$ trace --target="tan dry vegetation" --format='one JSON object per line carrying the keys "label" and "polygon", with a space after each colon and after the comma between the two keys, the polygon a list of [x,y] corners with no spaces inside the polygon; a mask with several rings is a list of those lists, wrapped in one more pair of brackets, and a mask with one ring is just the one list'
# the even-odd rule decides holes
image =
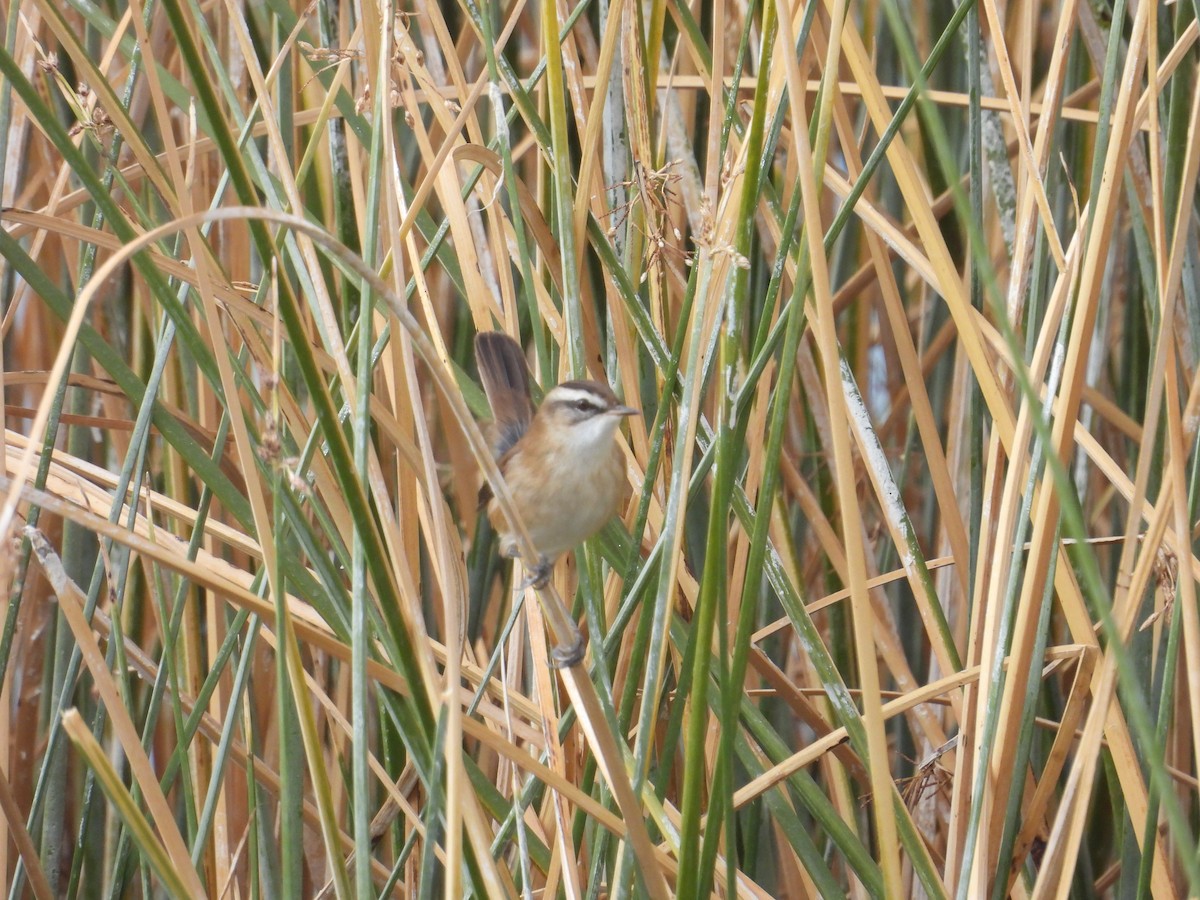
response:
{"label": "tan dry vegetation", "polygon": [[[5,449],[1,514],[7,599],[0,646],[0,871],[14,896],[537,896],[944,897],[1189,896],[1200,890],[1195,831],[1200,750],[1200,629],[1195,592],[1200,310],[1196,226],[1200,107],[1195,3],[826,4],[629,2],[195,5],[159,0],[125,6],[30,0],[7,6],[0,62]],[[482,479],[507,497],[475,421],[487,415],[469,350],[474,333],[495,328],[523,338],[537,383],[605,377],[641,411],[620,438],[633,495],[627,509],[542,590],[515,594],[475,500]],[[582,664],[549,666],[579,624],[588,642]]]}

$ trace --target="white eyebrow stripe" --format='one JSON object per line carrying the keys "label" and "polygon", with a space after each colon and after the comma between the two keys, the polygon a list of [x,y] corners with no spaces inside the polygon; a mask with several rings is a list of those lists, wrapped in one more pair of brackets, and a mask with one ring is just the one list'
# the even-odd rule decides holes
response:
{"label": "white eyebrow stripe", "polygon": [[604,409],[608,404],[605,398],[595,391],[571,387],[559,386],[552,389],[547,396],[547,401],[558,403],[574,403],[582,400]]}

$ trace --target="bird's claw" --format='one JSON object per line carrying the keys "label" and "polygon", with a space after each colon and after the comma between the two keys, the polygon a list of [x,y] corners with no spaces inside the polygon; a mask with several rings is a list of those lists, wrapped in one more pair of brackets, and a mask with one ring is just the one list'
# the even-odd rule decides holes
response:
{"label": "bird's claw", "polygon": [[529,567],[527,576],[518,587],[519,591],[523,591],[531,587],[539,591],[546,587],[553,571],[553,564],[543,556],[539,558],[538,563]]}
{"label": "bird's claw", "polygon": [[581,633],[577,632],[574,642],[568,645],[558,645],[551,649],[549,666],[553,669],[566,669],[571,668],[583,662],[586,652],[586,641]]}

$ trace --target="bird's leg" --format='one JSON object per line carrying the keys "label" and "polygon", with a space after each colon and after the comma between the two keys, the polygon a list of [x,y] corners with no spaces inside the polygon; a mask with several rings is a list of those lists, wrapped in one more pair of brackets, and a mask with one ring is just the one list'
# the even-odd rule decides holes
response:
{"label": "bird's leg", "polygon": [[[554,669],[572,668],[584,661],[586,653],[586,640],[572,621],[571,628],[575,636],[567,643],[558,644],[551,649],[549,665]],[[547,587],[553,571],[554,561],[541,554],[535,564],[526,564],[527,576],[516,588],[520,594],[531,587],[539,591]],[[513,557],[519,557],[519,553],[513,553]]]}

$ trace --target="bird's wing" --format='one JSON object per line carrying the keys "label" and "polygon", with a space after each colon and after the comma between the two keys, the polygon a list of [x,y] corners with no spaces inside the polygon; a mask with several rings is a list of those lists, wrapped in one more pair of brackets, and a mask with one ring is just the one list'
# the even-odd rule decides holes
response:
{"label": "bird's wing", "polygon": [[493,414],[492,452],[497,459],[506,452],[524,435],[533,417],[529,378],[524,353],[515,340],[502,332],[484,332],[477,335],[475,342],[475,353],[481,380]]}

